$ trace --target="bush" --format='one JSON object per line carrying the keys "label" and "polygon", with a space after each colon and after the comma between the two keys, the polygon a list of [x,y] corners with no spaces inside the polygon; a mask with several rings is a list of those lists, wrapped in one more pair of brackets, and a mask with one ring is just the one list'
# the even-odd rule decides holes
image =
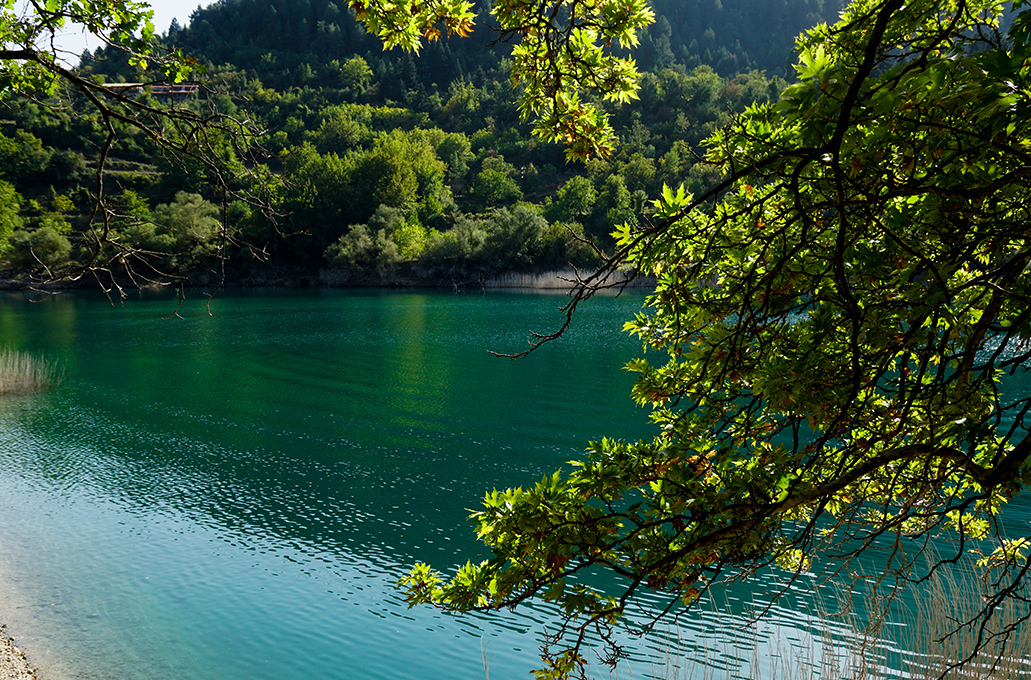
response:
{"label": "bush", "polygon": [[[172,203],[159,205],[153,210],[152,221],[137,221],[122,228],[122,234],[126,242],[146,255],[157,255],[150,263],[158,267],[189,268],[216,254],[220,223],[217,217],[219,208],[198,195],[179,191]],[[128,212],[138,220],[146,216],[145,203],[132,195],[122,195],[127,202]]]}
{"label": "bush", "polygon": [[48,224],[32,232],[17,230],[13,233],[9,240],[11,247],[9,258],[12,264],[21,268],[32,269],[42,266],[51,269],[67,263],[71,257],[72,247],[68,238],[52,225]]}
{"label": "bush", "polygon": [[542,244],[542,235],[547,225],[547,221],[535,211],[525,205],[518,205],[511,210],[499,209],[485,224],[488,235],[484,242],[482,252],[479,258],[494,272],[528,268],[539,256]]}
{"label": "bush", "polygon": [[398,265],[403,259],[399,253],[397,244],[392,240],[385,229],[379,229],[372,234],[366,225],[352,225],[347,233],[326,249],[325,254],[327,262],[331,268],[356,271],[376,269],[384,271]]}
{"label": "bush", "polygon": [[517,183],[509,175],[492,168],[488,168],[483,170],[477,175],[472,188],[472,193],[484,206],[492,206],[521,199],[523,195]]}
{"label": "bush", "polygon": [[583,226],[575,222],[568,223],[554,222],[545,227],[541,236],[541,252],[536,263],[541,267],[549,269],[560,269],[570,266],[587,269],[599,266],[602,260],[597,252],[588,244],[583,241],[584,233]]}
{"label": "bush", "polygon": [[427,266],[440,266],[479,265],[483,247],[488,235],[480,222],[460,215],[456,220],[454,227],[442,234],[432,232],[419,261]]}

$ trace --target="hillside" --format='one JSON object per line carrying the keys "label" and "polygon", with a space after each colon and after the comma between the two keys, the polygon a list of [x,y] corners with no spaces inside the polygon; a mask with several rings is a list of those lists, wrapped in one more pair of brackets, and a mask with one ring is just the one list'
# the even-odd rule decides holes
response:
{"label": "hillside", "polygon": [[[245,283],[307,276],[342,285],[391,283],[404,280],[473,281],[507,271],[539,271],[568,265],[593,266],[616,224],[640,219],[664,183],[700,191],[716,177],[700,159],[702,140],[750,103],[775,100],[790,76],[792,38],[807,25],[833,17],[841,5],[823,0],[656,0],[657,18],[634,55],[643,71],[639,102],[609,108],[620,143],[614,156],[578,165],[566,163],[562,148],[535,139],[517,117],[505,46],[496,44],[484,11],[473,38],[438,41],[417,55],[383,50],[343,6],[327,0],[223,0],[195,12],[188,27],[173,26],[161,40],[196,57],[208,70],[198,94],[174,105],[248,118],[263,131],[257,141],[266,152],[268,191],[279,218],[273,221],[238,201],[220,207],[219,179],[197,167],[181,167],[161,155],[147,137],[125,130],[114,146],[104,173],[121,248],[109,261],[138,261],[147,276],[160,280],[178,276],[197,282],[224,275]],[[86,232],[96,151],[103,139],[102,127],[72,93],[64,100],[14,102],[0,128],[0,189],[12,196],[0,225],[8,274],[76,264],[89,254]],[[119,52],[107,48],[85,56],[80,72],[107,82],[144,82],[161,76],[136,72]],[[244,189],[246,161],[233,146],[216,140],[224,167],[239,170],[228,182]],[[157,106],[170,105],[149,89],[140,95]]]}

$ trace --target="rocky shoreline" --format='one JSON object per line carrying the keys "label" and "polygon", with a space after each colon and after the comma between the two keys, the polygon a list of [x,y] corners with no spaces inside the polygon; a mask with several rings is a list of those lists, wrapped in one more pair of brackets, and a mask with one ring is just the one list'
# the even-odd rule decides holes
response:
{"label": "rocky shoreline", "polygon": [[34,669],[30,665],[23,652],[14,645],[14,641],[6,635],[4,627],[0,625],[0,680],[40,680]]}

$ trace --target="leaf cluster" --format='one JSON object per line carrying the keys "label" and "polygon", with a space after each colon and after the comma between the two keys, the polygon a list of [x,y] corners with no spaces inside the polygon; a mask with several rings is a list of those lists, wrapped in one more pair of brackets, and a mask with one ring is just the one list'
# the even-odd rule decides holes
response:
{"label": "leaf cluster", "polygon": [[[599,107],[585,99],[585,93],[592,93],[607,101],[626,102],[636,98],[638,73],[633,60],[612,53],[613,44],[626,48],[638,45],[638,33],[655,19],[645,0],[559,0],[543,3],[528,3],[517,0],[500,0],[491,6],[491,14],[500,32],[499,42],[517,42],[512,52],[512,79],[520,87],[519,110],[522,120],[535,120],[534,133],[547,141],[565,141],[569,158],[584,159],[597,154],[608,156],[614,149],[614,139],[608,117]],[[440,24],[450,33],[467,34],[472,26],[472,5],[464,0],[428,2],[390,3],[373,0],[354,0],[352,6],[369,31],[379,36],[387,48],[397,46],[417,52],[424,38],[433,41],[441,35]]]}

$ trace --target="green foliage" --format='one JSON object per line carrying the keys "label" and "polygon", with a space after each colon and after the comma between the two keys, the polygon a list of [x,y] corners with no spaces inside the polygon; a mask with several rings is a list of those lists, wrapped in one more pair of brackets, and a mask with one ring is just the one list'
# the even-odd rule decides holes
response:
{"label": "green foliage", "polygon": [[138,213],[121,230],[121,235],[128,246],[140,252],[152,267],[177,271],[196,266],[216,255],[221,233],[221,224],[218,218],[220,209],[199,195],[180,191],[172,203],[159,205],[154,209],[149,221],[143,221],[144,208],[131,193],[127,196],[123,193],[123,199],[136,205],[130,206]]}
{"label": "green foliage", "polygon": [[655,164],[652,160],[636,152],[621,168],[628,192],[632,193],[638,190],[649,191],[653,189],[653,182],[656,172]]}
{"label": "green foliage", "polygon": [[354,117],[344,114],[339,107],[331,107],[323,112],[323,121],[312,137],[312,142],[319,151],[323,153],[331,152],[341,154],[353,149],[360,148],[370,143],[374,136],[371,129]]}
{"label": "green foliage", "polygon": [[450,194],[444,185],[445,165],[437,156],[430,138],[417,132],[407,133],[394,131],[377,139],[374,149],[358,160],[355,177],[365,184],[362,194],[371,210],[380,205],[398,207],[408,203],[416,203],[424,216],[428,217],[440,212],[445,204],[450,202]]}
{"label": "green foliage", "polygon": [[48,207],[51,212],[61,214],[70,214],[76,211],[75,203],[67,195],[59,194],[51,186],[49,203]]}
{"label": "green foliage", "polygon": [[446,136],[437,147],[437,156],[447,165],[447,177],[452,183],[462,180],[466,175],[469,168],[468,164],[474,157],[471,150],[471,143],[468,137],[461,133],[451,133]]}
{"label": "green foliage", "polygon": [[505,173],[491,168],[487,168],[478,173],[474,181],[471,191],[485,206],[494,206],[502,203],[515,201],[522,198],[522,192],[515,180]]}
{"label": "green foliage", "polygon": [[118,206],[121,216],[124,218],[136,221],[143,221],[150,220],[151,216],[151,210],[147,201],[136,192],[128,189],[123,191],[118,202]]}
{"label": "green foliage", "polygon": [[14,186],[7,182],[0,180],[0,255],[4,254],[11,246],[10,239],[14,232],[21,227],[23,221],[19,214],[22,200]]}
{"label": "green foliage", "polygon": [[[640,80],[646,107],[609,102],[599,106],[610,116],[623,147],[585,184],[575,180],[568,190],[594,185],[593,209],[584,214],[585,194],[570,206],[550,194],[561,185],[556,167],[562,167],[563,181],[581,169],[563,164],[562,149],[531,138],[529,126],[519,125],[518,94],[510,78],[515,62],[487,44],[493,37],[481,30],[469,40],[426,41],[420,61],[401,51],[382,52],[338,6],[283,0],[274,4],[221,3],[199,10],[190,26],[167,36],[207,65],[206,92],[175,107],[146,91],[133,101],[154,110],[135,111],[116,104],[99,84],[162,78],[156,69],[145,73],[128,63],[130,56],[109,47],[87,56],[77,72],[109,110],[113,129],[105,188],[126,187],[145,195],[151,204],[170,201],[178,190],[210,196],[225,188],[243,193],[263,186],[274,192],[277,220],[256,209],[239,224],[254,247],[268,256],[267,264],[248,262],[247,273],[269,266],[319,268],[326,248],[346,233],[349,224],[367,224],[382,203],[414,211],[418,224],[442,233],[454,225],[457,212],[474,213],[512,204],[521,197],[552,204],[545,211],[549,220],[586,225],[592,239],[607,244],[613,222],[635,217],[644,202],[638,191],[653,191],[664,181],[701,189],[719,177],[703,164],[693,163],[693,145],[754,94],[769,96],[771,80],[753,71],[728,79],[723,72],[696,66],[685,51],[683,22],[671,19],[651,31],[637,30],[644,50],[666,35],[672,56]],[[37,196],[52,185],[86,211],[94,183],[83,154],[92,159],[108,138],[104,117],[63,99],[11,100],[7,178],[25,195]],[[279,156],[267,166],[241,162],[249,144],[233,134],[234,124],[221,116],[205,134],[193,135],[189,117],[211,113],[243,115],[269,131],[258,141]],[[563,227],[553,229],[547,258],[540,249],[528,266],[537,267],[545,260],[566,263],[565,246],[582,249]],[[112,221],[82,229],[106,240],[127,225],[116,198],[96,215],[112,214]],[[570,54],[569,69],[598,66],[587,45]],[[134,119],[161,121],[166,107],[187,126],[155,124],[149,131],[134,124]],[[584,27],[607,10],[600,5],[565,18]],[[705,0],[682,0],[693,21],[709,15]],[[602,197],[608,175],[622,176],[625,192],[614,186]],[[477,163],[503,153],[511,163],[477,167]],[[717,20],[715,45],[734,39]],[[722,11],[740,16],[739,0],[726,0]],[[600,36],[628,18],[616,15],[612,26],[590,28]],[[790,0],[789,15],[796,5],[810,7],[810,0]],[[259,183],[241,178],[251,172],[265,177]],[[419,257],[417,248],[402,256],[407,262]],[[390,9],[375,2],[368,12]],[[149,135],[165,135],[166,147]],[[553,47],[566,39],[552,34]],[[162,47],[147,58],[153,64]]]}
{"label": "green foliage", "polygon": [[[881,562],[881,583],[918,580],[930,537],[955,543],[931,568],[941,568],[975,546],[992,589],[982,608],[959,626],[981,631],[1005,598],[1027,599],[1028,541],[1005,535],[999,513],[1031,477],[1030,395],[1008,392],[1004,374],[1025,371],[1031,327],[1031,250],[1027,249],[1031,91],[1025,8],[1018,14],[1012,42],[997,31],[1000,5],[990,0],[933,2],[855,0],[835,26],[820,25],[799,39],[799,80],[785,90],[780,101],[754,105],[708,139],[707,159],[724,179],[697,195],[667,187],[652,205],[653,223],[626,222],[615,234],[621,254],[604,271],[626,261],[659,279],[647,309],[627,324],[648,355],[627,365],[639,375],[632,396],[649,409],[658,434],[639,443],[601,439],[567,473],[557,472],[531,487],[489,492],[472,521],[492,556],[446,577],[420,564],[403,580],[409,601],[460,611],[509,608],[535,596],[553,604],[566,621],[545,650],[540,677],[565,678],[582,668],[587,631],[608,642],[613,625],[647,625],[692,606],[703,592],[724,579],[746,579],[762,568],[779,567],[789,584],[809,569],[837,573],[874,546],[889,546],[895,558]],[[597,204],[611,218],[636,207],[623,175],[609,175]],[[591,589],[587,576],[602,568],[621,577],[606,593]],[[648,609],[639,594],[650,589],[654,620],[627,622],[627,609]],[[612,642],[602,657],[615,662],[623,651]]]}
{"label": "green foliage", "polygon": [[589,232],[592,236],[601,240],[607,240],[608,234],[615,225],[635,222],[635,216],[633,208],[632,196],[626,184],[624,176],[620,174],[612,174],[605,179],[589,225]]}
{"label": "green foliage", "polygon": [[309,143],[295,148],[287,155],[284,165],[286,190],[280,205],[289,216],[291,230],[305,233],[309,238],[299,239],[292,245],[307,252],[311,258],[316,248],[320,256],[329,244],[346,234],[344,228],[348,224],[364,224],[382,206],[416,210],[420,218],[428,219],[440,214],[452,201],[450,192],[444,182],[446,165],[435,155],[435,141],[430,133],[418,130],[408,132],[393,130],[377,136],[370,150],[354,150],[342,157],[332,153],[321,155]]}
{"label": "green foliage", "polygon": [[[334,152],[339,154],[357,148],[369,148],[379,132],[398,130],[410,130],[425,123],[424,117],[410,110],[394,107],[377,107],[360,104],[338,104],[325,107],[319,111],[314,124],[315,134],[307,133],[303,136],[312,142],[321,153]],[[297,138],[303,133],[304,123],[297,119],[292,118],[296,129],[288,136]]]}
{"label": "green foliage", "polygon": [[462,80],[452,82],[449,86],[448,98],[442,109],[442,118],[444,122],[457,129],[467,129],[477,122],[475,116],[481,105],[480,91],[470,82]]}
{"label": "green foliage", "polygon": [[162,229],[175,237],[177,246],[181,248],[189,248],[204,244],[209,244],[216,236],[219,228],[218,207],[204,199],[200,195],[177,191],[173,203],[156,206],[151,219]]}
{"label": "green foliage", "polygon": [[287,232],[305,234],[308,238],[294,240],[288,245],[307,251],[313,257],[316,250],[320,256],[327,245],[339,237],[341,228],[351,221],[350,214],[344,212],[350,195],[349,180],[355,166],[352,156],[342,157],[332,153],[320,155],[310,143],[291,149],[284,160],[283,176],[285,185],[278,205],[287,217]]}
{"label": "green foliage", "polygon": [[395,138],[379,145],[373,150],[359,157],[356,163],[355,179],[359,179],[364,188],[365,204],[371,207],[378,205],[401,206],[417,195],[419,180],[413,166],[406,162],[402,155],[405,145],[401,140]]}
{"label": "green foliage", "polygon": [[369,32],[377,35],[388,49],[397,46],[413,51],[420,49],[424,37],[432,41],[438,39],[442,34],[438,24],[443,26],[448,34],[467,35],[472,28],[474,16],[471,3],[460,0],[435,0],[431,2],[401,2],[394,6],[382,8],[367,0],[353,0],[351,6],[356,11],[358,19],[364,22]]}
{"label": "green foliage", "polygon": [[0,134],[0,175],[14,182],[18,182],[40,176],[47,169],[52,153],[43,148],[41,140],[31,133],[21,130],[15,130],[13,138]]}
{"label": "green foliage", "polygon": [[487,236],[487,232],[482,222],[460,215],[455,221],[454,226],[443,234],[432,232],[420,259],[421,263],[436,267],[444,267],[452,271],[465,266],[478,266],[483,264],[481,257]]}
{"label": "green foliage", "polygon": [[38,219],[37,226],[40,229],[47,229],[61,235],[67,235],[71,230],[71,224],[59,214],[51,213],[47,213]]}
{"label": "green foliage", "polygon": [[541,251],[536,263],[540,268],[556,270],[571,266],[580,269],[595,269],[602,265],[602,259],[598,252],[588,244],[582,225],[574,223],[553,222],[545,227],[541,234]]}
{"label": "green foliage", "polygon": [[592,213],[597,197],[597,193],[592,182],[588,178],[581,176],[575,176],[568,181],[558,190],[557,199],[554,205],[554,218],[560,221],[566,221],[580,219]]}
{"label": "green foliage", "polygon": [[525,205],[517,205],[511,209],[503,208],[477,218],[459,217],[452,228],[443,234],[431,233],[419,261],[426,266],[446,269],[452,273],[461,270],[470,275],[491,275],[505,271],[530,269],[539,262],[543,247],[543,235],[548,226],[546,220],[536,211]]}
{"label": "green foliage", "polygon": [[513,202],[522,198],[523,194],[518,184],[512,177],[516,172],[515,168],[500,156],[494,156],[485,158],[471,188],[471,192],[479,201],[482,206],[491,207],[502,203]]}
{"label": "green foliage", "polygon": [[32,91],[50,92],[55,87],[54,70],[58,56],[54,51],[36,50],[36,45],[55,45],[54,36],[69,22],[80,23],[90,32],[126,46],[135,53],[134,58],[142,61],[150,51],[150,40],[153,36],[152,11],[143,3],[130,0],[115,2],[107,0],[53,0],[43,3],[34,3],[34,11],[24,11],[20,5],[12,0],[5,0],[0,6],[0,33],[4,45],[22,46],[21,54],[9,56],[0,61],[0,98],[16,93]]}
{"label": "green foliage", "polygon": [[383,228],[371,233],[367,225],[352,225],[346,234],[326,249],[326,259],[330,267],[348,270],[387,269],[400,263],[402,259],[396,244]]}
{"label": "green foliage", "polygon": [[64,265],[69,261],[72,251],[72,246],[66,235],[52,224],[46,223],[39,228],[31,232],[15,230],[9,239],[11,247],[7,254],[13,265],[30,270],[53,270]]}
{"label": "green foliage", "polygon": [[401,211],[385,206],[381,206],[368,223],[369,229],[375,232],[384,232],[396,246],[397,254],[400,260],[410,261],[418,258],[425,248],[427,242],[430,237],[428,228],[421,224],[416,214],[403,215]]}
{"label": "green foliage", "polygon": [[73,186],[79,185],[86,179],[88,172],[85,159],[82,153],[65,149],[56,149],[50,157],[46,174],[46,180],[60,185]]}
{"label": "green foliage", "polygon": [[524,270],[533,264],[542,247],[542,236],[548,222],[536,211],[525,205],[516,205],[511,210],[503,208],[499,209],[486,221],[488,234],[483,246],[482,260],[487,263],[495,271]]}
{"label": "green foliage", "polygon": [[404,262],[418,259],[423,252],[430,237],[429,230],[419,222],[417,216],[386,205],[381,205],[365,225],[351,225],[346,233],[326,249],[325,258],[330,268],[360,272],[374,269],[382,273]]}
{"label": "green foliage", "polygon": [[373,73],[365,59],[360,56],[355,56],[345,61],[340,67],[340,80],[341,84],[345,90],[350,90],[357,93],[364,93],[369,83],[372,79]]}

